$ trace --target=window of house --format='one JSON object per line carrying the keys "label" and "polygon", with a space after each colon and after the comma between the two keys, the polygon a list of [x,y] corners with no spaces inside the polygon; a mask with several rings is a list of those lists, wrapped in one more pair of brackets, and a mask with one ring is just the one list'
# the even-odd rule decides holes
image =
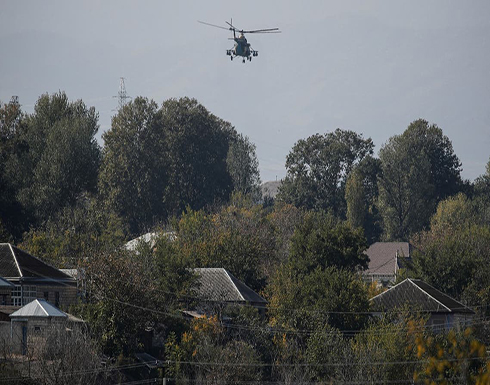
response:
{"label": "window of house", "polygon": [[59,292],[55,292],[55,306],[58,307],[59,307],[60,303],[60,294]]}
{"label": "window of house", "polygon": [[44,298],[47,302],[49,299],[49,293],[50,292],[46,291],[44,293]]}
{"label": "window of house", "polygon": [[22,306],[27,304],[37,298],[37,286],[25,286],[21,287],[20,285],[16,285],[12,291],[12,306]]}
{"label": "window of house", "polygon": [[21,306],[22,304],[22,299],[21,295],[22,293],[21,286],[17,286],[17,284],[12,291],[11,297],[13,306]]}
{"label": "window of house", "polygon": [[1,306],[2,304],[3,306],[7,305],[7,296],[6,294],[2,294],[1,302]]}
{"label": "window of house", "polygon": [[35,286],[24,286],[24,293],[23,298],[24,296],[23,305],[25,305],[29,303],[37,298],[37,287]]}

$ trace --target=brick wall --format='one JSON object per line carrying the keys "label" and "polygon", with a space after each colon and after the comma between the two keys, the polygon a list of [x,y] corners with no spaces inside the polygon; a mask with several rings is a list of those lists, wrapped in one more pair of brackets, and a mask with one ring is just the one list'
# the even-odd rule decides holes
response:
{"label": "brick wall", "polygon": [[67,311],[69,307],[77,302],[77,290],[75,286],[45,286],[37,285],[37,298],[46,299],[50,303],[63,310]]}

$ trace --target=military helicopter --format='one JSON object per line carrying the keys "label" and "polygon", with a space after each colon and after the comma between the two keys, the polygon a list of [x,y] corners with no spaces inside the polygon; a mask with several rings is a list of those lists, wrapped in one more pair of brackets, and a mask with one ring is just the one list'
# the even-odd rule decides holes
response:
{"label": "military helicopter", "polygon": [[[226,51],[226,55],[230,56],[231,61],[235,57],[239,56],[243,58],[242,62],[245,63],[245,59],[251,61],[253,56],[254,57],[258,56],[258,51],[254,50],[248,42],[244,35],[247,33],[280,33],[279,29],[275,28],[252,30],[243,30],[239,29],[232,25],[232,19],[231,22],[224,21],[230,27],[225,27],[208,23],[202,21],[198,21],[199,23],[214,27],[231,31],[233,31],[233,38],[229,39],[235,41],[234,47]],[[237,32],[239,33],[237,38]]]}

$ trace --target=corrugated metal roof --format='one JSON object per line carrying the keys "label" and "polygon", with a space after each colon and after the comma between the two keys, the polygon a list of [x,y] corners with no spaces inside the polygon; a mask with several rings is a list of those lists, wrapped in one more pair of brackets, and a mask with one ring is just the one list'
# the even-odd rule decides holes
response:
{"label": "corrugated metal roof", "polygon": [[150,232],[142,235],[127,242],[124,246],[127,250],[135,251],[140,243],[144,242],[149,244],[152,249],[160,237],[166,237],[170,241],[175,241],[177,236],[175,231],[169,231],[167,232]]}
{"label": "corrugated metal roof", "polygon": [[199,296],[208,300],[216,301],[237,302],[264,303],[268,302],[244,283],[235,277],[224,268],[197,268],[193,270],[198,274],[198,292]]}
{"label": "corrugated metal roof", "polygon": [[0,246],[0,276],[5,277],[20,277],[21,273],[16,263],[10,243],[2,243]]}
{"label": "corrugated metal roof", "polygon": [[385,311],[397,308],[402,308],[406,306],[422,311],[433,313],[464,313],[473,314],[473,311],[461,303],[450,297],[424,282],[416,279],[406,279],[388,290],[372,298],[373,309],[376,311]]}
{"label": "corrugated metal roof", "polygon": [[76,279],[78,275],[78,269],[59,269],[60,271],[69,276]]}
{"label": "corrugated metal roof", "polygon": [[407,242],[376,242],[369,247],[365,252],[370,259],[368,268],[363,274],[370,275],[394,275],[397,269],[396,260],[397,252],[399,258],[410,258],[410,244]]}
{"label": "corrugated metal roof", "polygon": [[29,303],[10,315],[11,318],[22,318],[35,317],[52,318],[50,317],[59,318],[68,318],[67,314],[60,310],[43,299],[36,299]]}
{"label": "corrugated metal roof", "polygon": [[51,266],[26,252],[8,243],[0,244],[0,277],[17,278],[24,277],[37,278],[60,279],[70,279],[70,277],[59,270]]}

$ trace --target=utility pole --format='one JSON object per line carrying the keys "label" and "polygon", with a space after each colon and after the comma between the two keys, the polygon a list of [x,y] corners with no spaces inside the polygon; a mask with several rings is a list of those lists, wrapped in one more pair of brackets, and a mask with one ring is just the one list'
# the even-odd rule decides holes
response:
{"label": "utility pole", "polygon": [[114,98],[118,98],[118,106],[117,111],[121,110],[127,102],[127,99],[131,99],[131,97],[127,95],[125,86],[124,77],[120,77],[120,84],[118,94],[117,96],[113,96]]}

